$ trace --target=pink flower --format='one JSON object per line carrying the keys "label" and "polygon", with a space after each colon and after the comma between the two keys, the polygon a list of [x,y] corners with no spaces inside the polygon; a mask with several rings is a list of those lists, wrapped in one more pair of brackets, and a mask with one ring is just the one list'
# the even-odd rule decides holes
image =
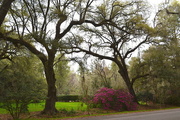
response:
{"label": "pink flower", "polygon": [[116,90],[108,88],[101,88],[101,89],[97,91],[97,92],[94,96],[93,100],[92,100],[94,104],[97,104],[102,107],[100,108],[107,109],[111,109],[119,111],[126,109],[124,110],[135,110],[137,108],[137,104],[132,101],[133,99],[132,95],[129,93],[123,90]]}

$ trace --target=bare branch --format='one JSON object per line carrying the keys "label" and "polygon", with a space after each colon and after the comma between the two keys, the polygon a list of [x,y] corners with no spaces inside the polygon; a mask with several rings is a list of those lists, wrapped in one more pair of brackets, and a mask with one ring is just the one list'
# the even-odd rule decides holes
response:
{"label": "bare branch", "polygon": [[61,54],[61,55],[58,59],[54,64],[53,66],[54,66],[61,61],[62,61],[63,56],[64,58],[65,53]]}
{"label": "bare branch", "polygon": [[146,43],[149,39],[149,35],[147,35],[145,39],[132,49],[128,50],[124,56],[123,59],[127,58],[129,54],[130,54],[139,48],[142,44]]}
{"label": "bare branch", "polygon": [[110,61],[115,61],[115,59],[114,58],[103,55],[98,54],[94,52],[87,50],[84,49],[79,47],[75,47],[81,51],[87,53],[85,54],[89,54],[93,56],[97,57],[102,60],[103,59],[112,60]]}

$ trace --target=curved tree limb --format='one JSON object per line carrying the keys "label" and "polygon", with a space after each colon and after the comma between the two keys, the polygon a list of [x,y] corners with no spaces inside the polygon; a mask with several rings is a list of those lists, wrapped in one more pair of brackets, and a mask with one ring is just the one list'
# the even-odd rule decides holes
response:
{"label": "curved tree limb", "polygon": [[6,39],[6,41],[12,42],[13,44],[17,45],[18,44],[22,45],[26,47],[33,53],[38,57],[42,60],[41,61],[45,62],[46,60],[47,62],[47,57],[41,52],[37,50],[34,46],[27,42],[23,40],[16,39],[11,37],[7,37],[5,36],[1,33],[0,32],[0,37]]}

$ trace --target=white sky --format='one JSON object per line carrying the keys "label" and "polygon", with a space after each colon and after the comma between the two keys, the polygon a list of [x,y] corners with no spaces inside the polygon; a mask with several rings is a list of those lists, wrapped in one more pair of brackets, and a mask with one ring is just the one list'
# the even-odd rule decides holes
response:
{"label": "white sky", "polygon": [[168,1],[166,0],[149,0],[147,1],[153,5],[156,5],[163,2]]}
{"label": "white sky", "polygon": [[158,6],[161,2],[162,3],[169,1],[172,1],[170,0],[147,0],[152,6],[153,12],[157,12],[158,10]]}

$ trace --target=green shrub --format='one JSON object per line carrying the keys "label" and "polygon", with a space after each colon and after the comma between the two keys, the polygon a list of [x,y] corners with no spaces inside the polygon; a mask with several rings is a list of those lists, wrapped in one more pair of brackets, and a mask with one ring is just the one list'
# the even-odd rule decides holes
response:
{"label": "green shrub", "polygon": [[7,110],[9,112],[13,119],[19,119],[21,114],[25,112],[28,112],[28,104],[29,104],[33,101],[37,101],[45,99],[46,89],[45,91],[44,85],[47,85],[43,82],[43,78],[37,76],[34,71],[33,67],[30,67],[30,61],[22,57],[21,57],[17,59],[14,59],[14,62],[1,72],[0,77],[0,103],[1,103],[0,107]]}
{"label": "green shrub", "polygon": [[146,102],[146,105],[148,101],[153,101],[153,94],[149,92],[145,91],[147,92],[141,92],[137,94],[137,97],[138,101]]}
{"label": "green shrub", "polygon": [[66,102],[71,102],[69,101],[76,102],[80,101],[80,96],[76,95],[62,95],[64,96],[59,96],[57,97],[57,101]]}
{"label": "green shrub", "polygon": [[178,96],[173,95],[173,96],[168,97],[165,101],[165,104],[173,105],[180,106],[180,97]]}

